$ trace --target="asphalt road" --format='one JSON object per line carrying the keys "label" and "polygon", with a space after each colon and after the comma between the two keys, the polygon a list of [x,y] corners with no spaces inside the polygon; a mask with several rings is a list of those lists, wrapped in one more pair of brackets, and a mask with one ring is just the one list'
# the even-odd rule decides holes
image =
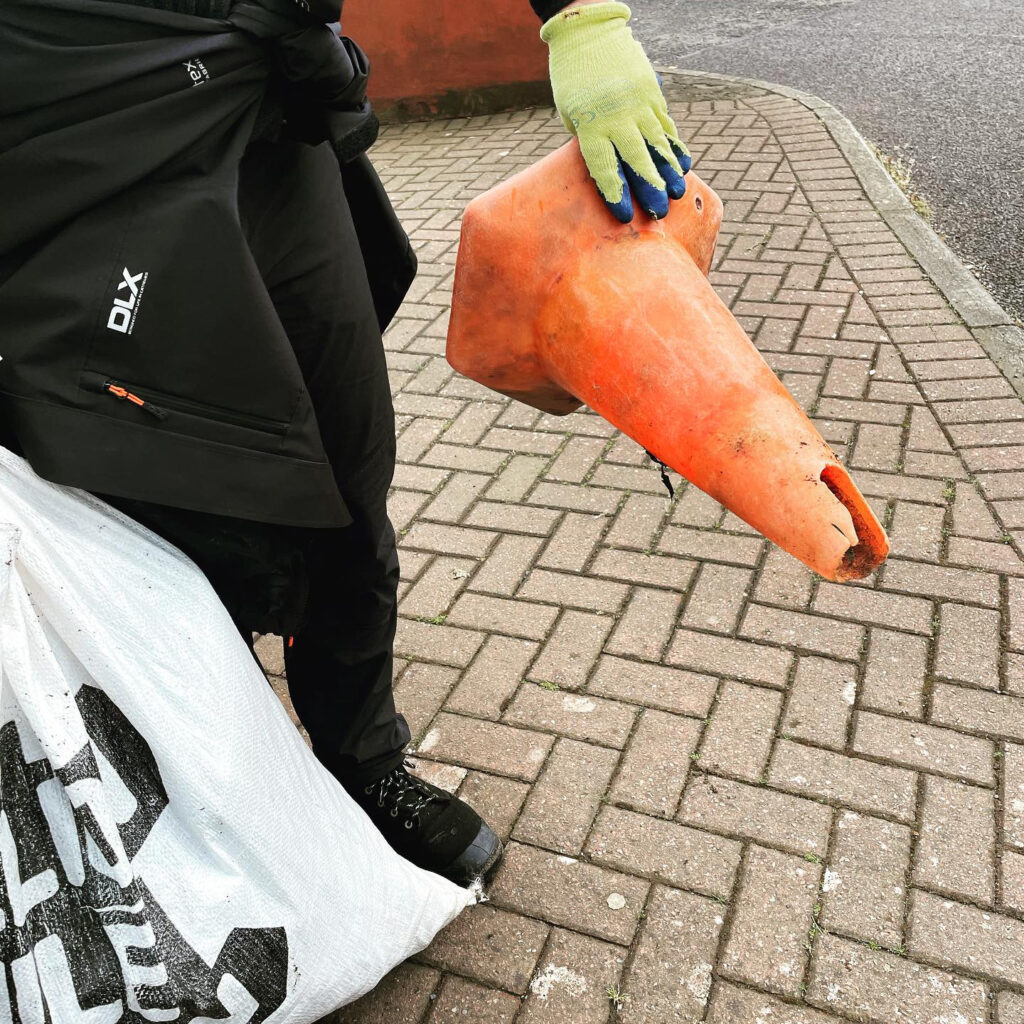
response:
{"label": "asphalt road", "polygon": [[816,94],[839,108],[872,143],[911,164],[912,186],[927,199],[933,211],[932,224],[1013,316],[1024,319],[1024,0],[633,0],[634,29],[655,62],[785,84]]}

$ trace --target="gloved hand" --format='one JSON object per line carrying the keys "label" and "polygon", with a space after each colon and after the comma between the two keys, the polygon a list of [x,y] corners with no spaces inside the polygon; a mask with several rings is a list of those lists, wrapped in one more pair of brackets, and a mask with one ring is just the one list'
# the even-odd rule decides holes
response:
{"label": "gloved hand", "polygon": [[655,219],[668,214],[669,198],[678,199],[685,193],[685,176],[692,164],[689,152],[678,137],[656,75],[640,43],[635,40],[628,25],[631,10],[621,2],[604,2],[567,7],[543,24],[540,37],[549,44],[550,74],[556,107],[568,130],[576,134],[588,169],[611,212],[623,223],[633,218],[632,192],[642,209]]}

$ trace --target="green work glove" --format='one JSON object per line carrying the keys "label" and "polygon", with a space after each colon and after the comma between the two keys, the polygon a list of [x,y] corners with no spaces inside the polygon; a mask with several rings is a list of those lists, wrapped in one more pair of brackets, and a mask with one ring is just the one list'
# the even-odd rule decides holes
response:
{"label": "green work glove", "polygon": [[668,215],[669,198],[678,199],[685,193],[685,176],[692,163],[688,150],[679,139],[657,77],[643,49],[628,27],[630,9],[620,2],[603,2],[566,8],[544,23],[540,34],[550,50],[550,75],[556,107],[568,130],[576,134],[586,165],[610,211],[623,223],[633,219],[631,192],[648,215],[657,219]]}

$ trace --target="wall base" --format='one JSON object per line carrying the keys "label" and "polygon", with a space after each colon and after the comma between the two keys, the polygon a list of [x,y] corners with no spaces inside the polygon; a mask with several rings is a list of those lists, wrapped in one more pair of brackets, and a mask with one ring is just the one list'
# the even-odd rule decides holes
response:
{"label": "wall base", "polygon": [[455,117],[481,116],[509,110],[554,105],[550,83],[545,81],[519,82],[450,90],[433,95],[396,99],[374,99],[374,109],[381,121],[387,123]]}

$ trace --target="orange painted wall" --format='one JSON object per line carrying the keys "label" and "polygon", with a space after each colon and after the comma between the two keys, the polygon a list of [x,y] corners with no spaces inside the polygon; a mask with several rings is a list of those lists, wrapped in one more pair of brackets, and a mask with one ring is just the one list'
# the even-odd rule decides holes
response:
{"label": "orange painted wall", "polygon": [[371,61],[370,98],[378,102],[441,95],[449,91],[544,80],[547,75],[547,48],[539,37],[540,22],[527,0],[345,0],[342,21],[343,32],[354,39],[368,55]]}

